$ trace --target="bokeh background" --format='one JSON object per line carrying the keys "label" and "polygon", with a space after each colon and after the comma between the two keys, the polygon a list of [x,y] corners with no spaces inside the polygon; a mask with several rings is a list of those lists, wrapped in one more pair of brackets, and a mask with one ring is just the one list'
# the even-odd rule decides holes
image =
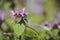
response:
{"label": "bokeh background", "polygon": [[[46,20],[48,20],[50,22],[54,23],[55,19],[57,15],[56,14],[58,14],[59,8],[60,5],[59,5],[59,0],[58,1],[57,0],[0,0],[0,10],[4,12],[7,12],[7,13],[5,13],[6,15],[9,16],[9,13],[8,12],[10,10],[13,9],[13,10],[17,8],[19,8],[22,9],[24,7],[26,8],[26,11],[28,11],[29,12],[29,14],[32,14],[32,15],[29,15],[29,20],[31,20],[33,23],[39,23],[40,24],[42,22]],[[30,16],[32,16],[30,17]],[[38,16],[39,15],[39,16]],[[35,16],[36,16],[36,17]],[[35,19],[36,18],[36,19]]]}

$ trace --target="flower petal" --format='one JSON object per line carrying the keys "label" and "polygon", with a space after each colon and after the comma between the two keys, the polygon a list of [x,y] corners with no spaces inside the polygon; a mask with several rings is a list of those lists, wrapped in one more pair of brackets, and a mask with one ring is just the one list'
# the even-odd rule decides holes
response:
{"label": "flower petal", "polygon": [[24,14],[22,13],[20,13],[23,18]]}
{"label": "flower petal", "polygon": [[58,25],[58,28],[60,28],[60,25]]}
{"label": "flower petal", "polygon": [[15,15],[15,12],[13,10],[9,11],[13,14],[11,15]]}
{"label": "flower petal", "polygon": [[23,8],[22,11],[23,14],[25,12],[25,8]]}

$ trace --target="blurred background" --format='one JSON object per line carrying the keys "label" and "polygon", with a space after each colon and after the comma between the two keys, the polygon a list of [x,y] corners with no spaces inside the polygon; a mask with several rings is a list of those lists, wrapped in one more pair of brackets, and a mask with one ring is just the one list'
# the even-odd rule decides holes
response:
{"label": "blurred background", "polygon": [[[25,10],[29,12],[29,17],[28,17],[30,21],[32,21],[34,23],[39,23],[40,24],[42,22],[47,20],[48,21],[54,23],[55,21],[56,16],[57,17],[56,13],[57,15],[60,10],[60,1],[58,0],[0,0],[0,11],[4,12],[6,16],[10,17],[8,16],[11,16],[8,14],[11,14],[7,12],[9,12],[9,10],[13,9],[14,10],[18,8],[22,9],[24,7],[27,9]],[[31,14],[33,15],[30,15]],[[35,16],[36,16],[36,17],[35,18]]]}

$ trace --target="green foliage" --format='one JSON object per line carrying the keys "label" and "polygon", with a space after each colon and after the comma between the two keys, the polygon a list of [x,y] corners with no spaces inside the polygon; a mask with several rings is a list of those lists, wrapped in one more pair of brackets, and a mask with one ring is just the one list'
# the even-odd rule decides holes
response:
{"label": "green foliage", "polygon": [[15,32],[13,32],[16,37],[19,37],[24,31],[25,27],[26,26],[22,25],[15,23],[16,22],[10,19],[6,19],[5,22],[9,27],[10,28],[14,31]]}
{"label": "green foliage", "polygon": [[1,29],[0,32],[0,40],[3,40],[3,35]]}
{"label": "green foliage", "polygon": [[57,34],[59,30],[57,29],[53,29],[52,32],[54,36],[57,36]]}
{"label": "green foliage", "polygon": [[45,18],[40,16],[41,15],[36,14],[32,14],[32,13],[28,15],[28,19],[34,24],[35,22],[35,24],[39,24],[43,22],[44,20],[45,22]]}
{"label": "green foliage", "polygon": [[29,28],[27,28],[26,33],[26,35],[32,37],[36,37],[38,34],[36,32]]}
{"label": "green foliage", "polygon": [[9,9],[11,4],[10,2],[5,2],[4,4],[4,8],[7,9]]}
{"label": "green foliage", "polygon": [[26,36],[29,37],[34,40],[34,39],[37,40],[38,36],[38,34],[33,30],[29,28],[27,28],[26,32],[25,30],[26,34],[25,32],[25,38]]}

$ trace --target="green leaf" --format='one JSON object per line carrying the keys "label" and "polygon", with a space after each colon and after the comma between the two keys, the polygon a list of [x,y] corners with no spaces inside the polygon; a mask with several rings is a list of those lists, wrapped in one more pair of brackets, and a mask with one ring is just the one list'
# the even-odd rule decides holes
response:
{"label": "green leaf", "polygon": [[52,32],[54,36],[56,36],[58,32],[58,29],[53,29]]}
{"label": "green leaf", "polygon": [[28,29],[24,32],[26,32],[25,36],[32,38],[32,40],[35,40],[33,39],[38,40],[37,37],[38,39],[38,34],[33,30],[29,28],[26,28]]}
{"label": "green leaf", "polygon": [[18,38],[24,31],[25,27],[22,23],[21,25],[17,23],[15,23],[15,21],[10,19],[6,19],[5,22],[14,32],[14,33]]}
{"label": "green leaf", "polygon": [[0,32],[0,40],[3,40],[3,35],[1,29]]}
{"label": "green leaf", "polygon": [[45,17],[41,17],[40,15],[31,13],[31,14],[28,15],[28,19],[34,24],[37,23],[35,24],[39,24],[43,22],[44,20],[45,22]]}
{"label": "green leaf", "polygon": [[12,27],[14,31],[14,33],[17,35],[15,36],[20,36],[24,31],[24,25],[16,24],[15,23]]}
{"label": "green leaf", "polygon": [[4,4],[4,8],[6,9],[10,9],[9,8],[11,4],[10,2],[5,2]]}

